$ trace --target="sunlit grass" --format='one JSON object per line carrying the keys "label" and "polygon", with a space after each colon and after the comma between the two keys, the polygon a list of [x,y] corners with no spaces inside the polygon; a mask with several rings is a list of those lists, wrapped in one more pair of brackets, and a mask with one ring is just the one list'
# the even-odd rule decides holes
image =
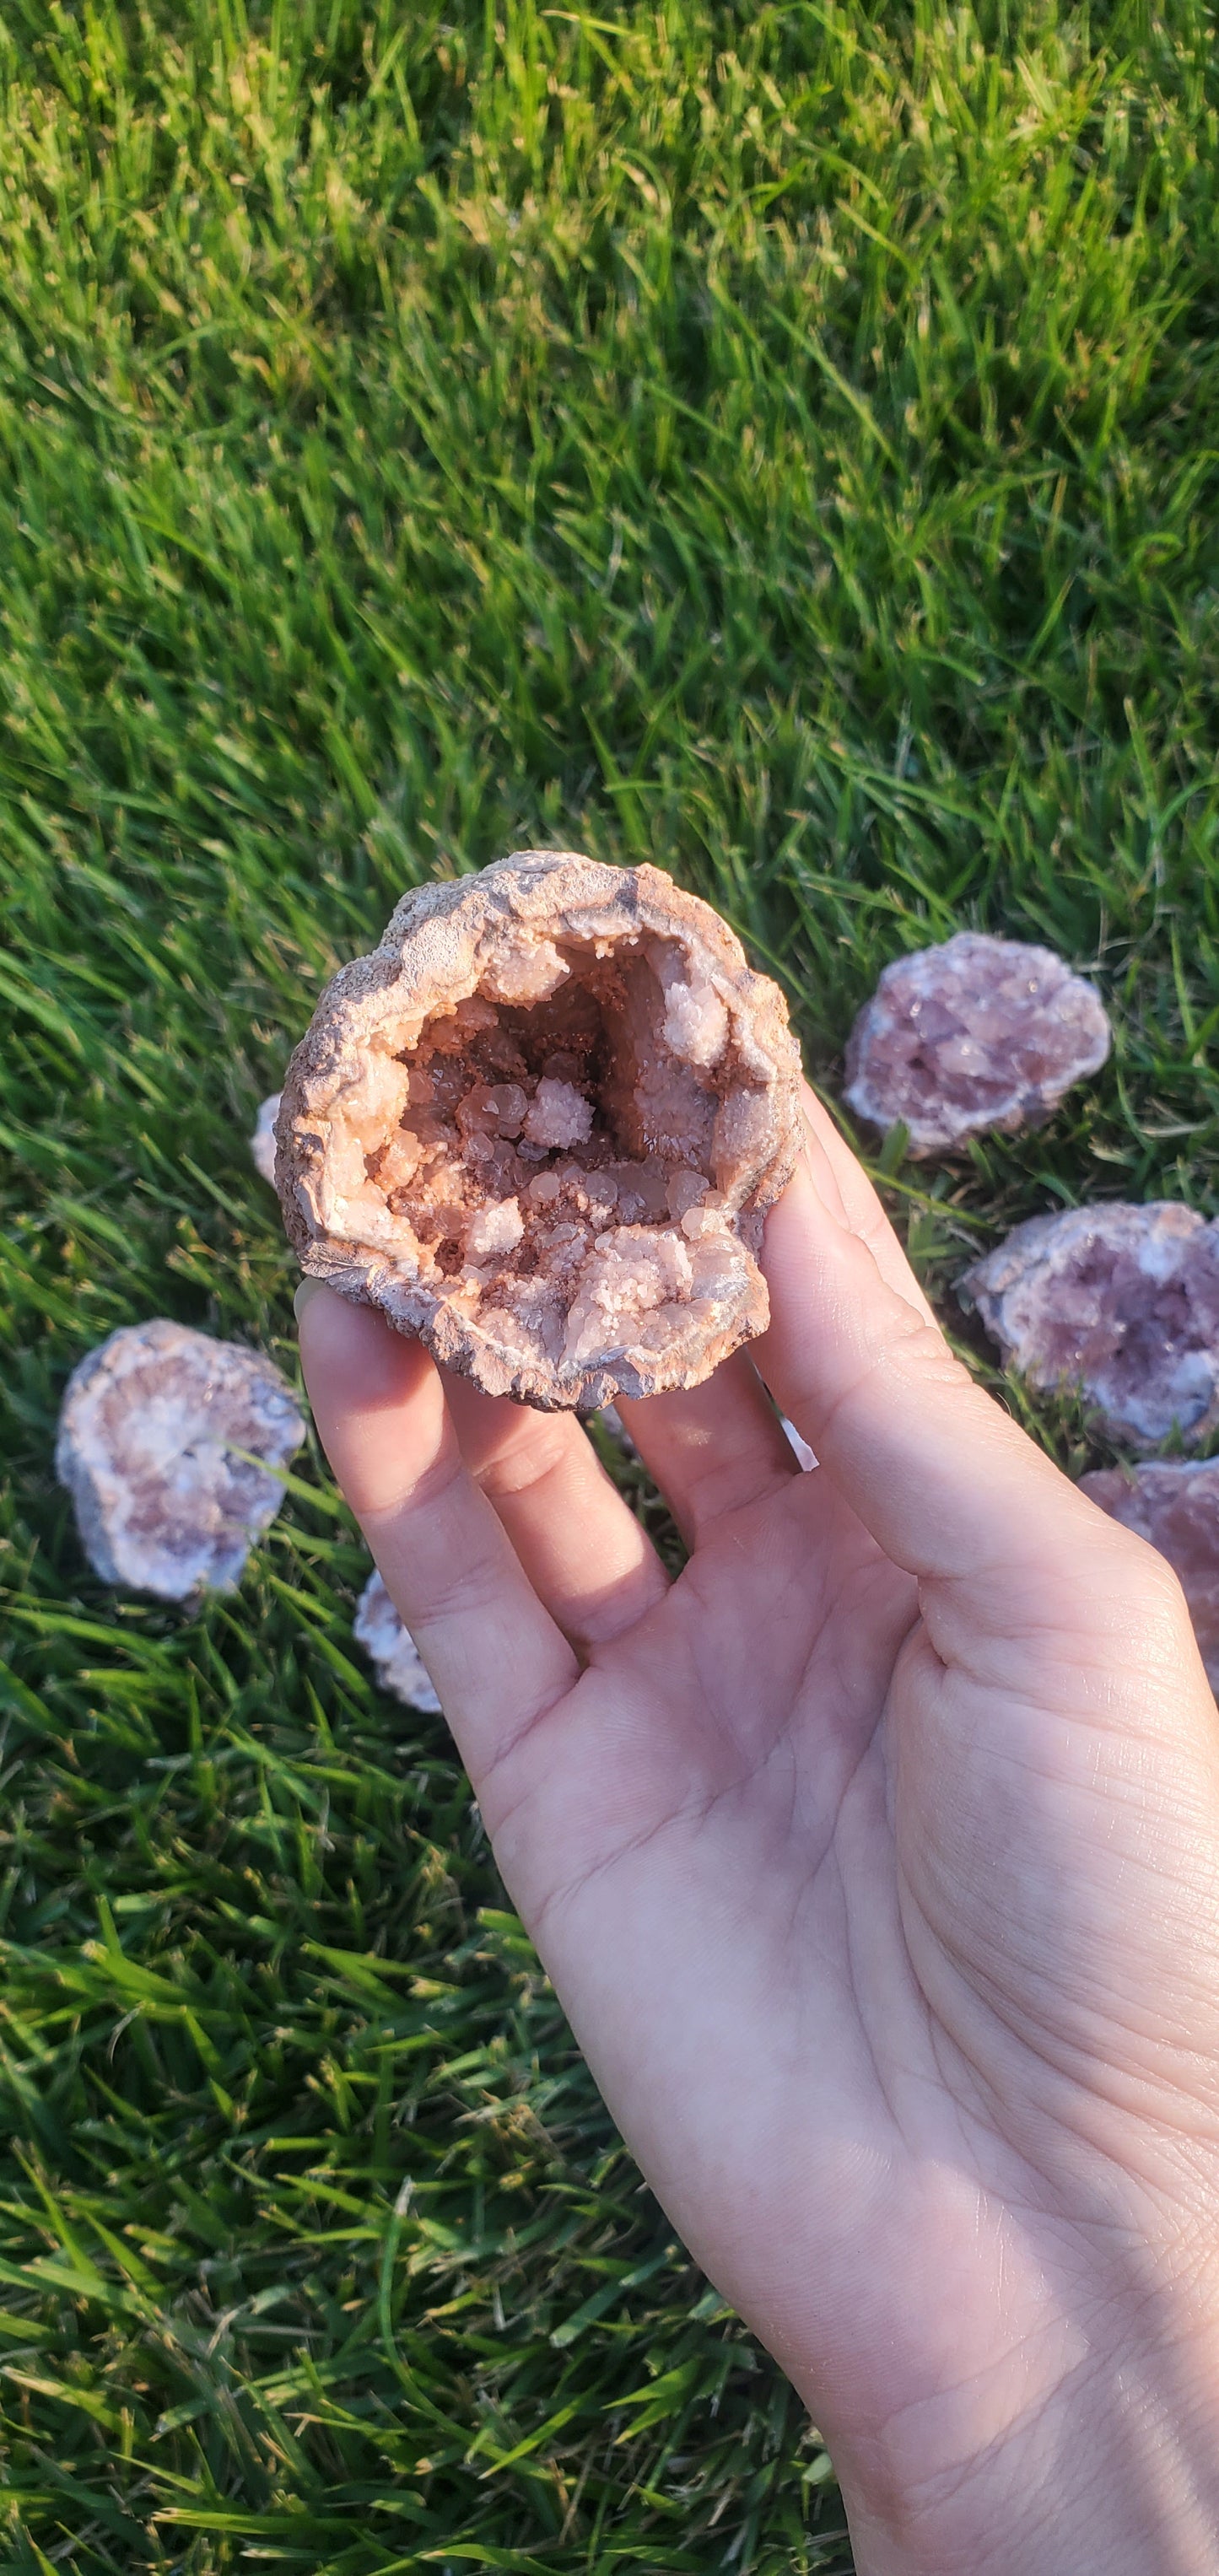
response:
{"label": "sunlit grass", "polygon": [[[315,1459],[235,1597],[188,1618],[110,1595],[87,1575],[50,1462],[66,1371],[109,1328],[158,1311],[256,1342],[293,1370],[290,1261],[245,1138],[330,965],[368,942],[404,884],[542,841],[660,863],[716,900],[790,992],[811,1066],[831,1095],[849,1019],[891,955],[968,923],[1046,938],[1099,975],[1119,1026],[1114,1062],[1037,1137],[986,1144],[951,1172],[881,1160],[944,1312],[968,1255],[1022,1215],[1088,1195],[1216,1197],[1219,202],[1215,24],[1197,0],[1167,10],[630,4],[593,15],[521,5],[80,6],[0,0],[0,825],[5,1387],[0,2270],[6,2566],[35,2572],[448,2569],[843,2571],[838,2494],[792,2397],[687,2263],[616,2140],[497,1884],[442,1728],[380,1699],[348,1633],[366,1563]],[[1048,1405],[1031,1418],[1068,1463],[1101,1456],[1080,1416]]]}

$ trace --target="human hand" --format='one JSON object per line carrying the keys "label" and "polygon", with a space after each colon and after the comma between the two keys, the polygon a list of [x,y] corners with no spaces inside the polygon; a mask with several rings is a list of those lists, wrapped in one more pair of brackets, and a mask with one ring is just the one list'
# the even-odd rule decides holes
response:
{"label": "human hand", "polygon": [[[946,2576],[1048,2567],[1202,2575],[1219,2546],[1219,1725],[1176,1581],[1164,1561],[1082,1497],[950,1356],[861,1169],[810,1094],[807,1159],[766,1225],[771,1331],[700,1389],[621,1409],[692,1550],[672,1583],[575,1421],[484,1399],[371,1314],[308,1282],[300,1298],[302,1360],[321,1438],[449,1715],[504,1876],[623,2135],[692,2254],[792,2376],[829,2441],[866,2576]],[[799,1473],[761,1380],[822,1462]]]}

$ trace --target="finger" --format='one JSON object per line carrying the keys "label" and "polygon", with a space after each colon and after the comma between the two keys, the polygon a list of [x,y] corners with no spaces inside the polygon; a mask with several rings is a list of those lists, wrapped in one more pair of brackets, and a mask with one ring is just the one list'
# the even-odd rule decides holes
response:
{"label": "finger", "polygon": [[742,1351],[722,1364],[700,1387],[632,1402],[619,1399],[619,1411],[651,1475],[663,1493],[687,1543],[694,1544],[714,1522],[788,1485],[801,1472],[790,1445],[749,1357]]}
{"label": "finger", "polygon": [[414,1637],[475,1784],[572,1685],[579,1671],[575,1653],[535,1594],[494,1511],[464,1464],[435,1366],[419,1344],[405,1340],[372,1311],[351,1306],[332,1290],[312,1281],[297,1299],[302,1365],[318,1432],[342,1489],[363,1528],[392,1600]]}
{"label": "finger", "polygon": [[806,1082],[803,1086],[803,1106],[816,1184],[831,1211],[840,1208],[844,1219],[872,1253],[882,1278],[933,1324],[936,1320],[875,1188],[826,1107]]}
{"label": "finger", "polygon": [[993,1579],[1006,1613],[1019,1568],[1058,1566],[1078,1617],[1080,1576],[1062,1560],[1064,1526],[1094,1536],[1092,1507],[953,1358],[940,1331],[882,1276],[873,1250],[826,1206],[806,1160],[767,1220],[763,1259],[771,1296],[771,1324],[755,1351],[766,1383],[869,1531],[895,1563],[921,1579]]}
{"label": "finger", "polygon": [[547,1414],[485,1395],[465,1380],[441,1372],[448,1406],[467,1467],[493,1506],[536,1593],[567,1636],[581,1646],[605,1643],[635,1622],[668,1590],[668,1579],[647,1536],[603,1469],[590,1440],[572,1414]]}

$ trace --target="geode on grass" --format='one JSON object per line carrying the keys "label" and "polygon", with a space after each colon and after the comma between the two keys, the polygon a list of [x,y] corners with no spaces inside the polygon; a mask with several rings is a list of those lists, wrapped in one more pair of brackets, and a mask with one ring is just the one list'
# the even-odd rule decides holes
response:
{"label": "geode on grass", "polygon": [[1182,1204],[1112,1202],[1036,1218],[1016,1228],[999,1247],[963,1274],[958,1292],[975,1307],[1009,1363],[1040,1390],[1063,1386],[1081,1391],[1115,1441],[1135,1447],[1154,1448],[1177,1428],[1190,1441],[1200,1440],[1219,1424],[1219,1226]]}
{"label": "geode on grass", "polygon": [[272,1522],[284,1497],[282,1483],[267,1468],[284,1466],[305,1439],[305,1424],[289,1387],[270,1361],[242,1345],[223,1342],[166,1318],[117,1329],[79,1363],[68,1380],[61,1409],[56,1454],[57,1475],[72,1495],[82,1542],[95,1572],[104,1580],[171,1600],[185,1600],[203,1588],[229,1590],[239,1581],[252,1540]]}
{"label": "geode on grass", "polygon": [[957,1151],[976,1133],[1014,1132],[1043,1123],[1072,1084],[1097,1070],[1108,1055],[1112,1035],[1102,1003],[1092,987],[1049,949],[964,931],[941,945],[905,956],[884,969],[875,994],[854,1023],[846,1053],[844,1100],[856,1115],[883,1129],[904,1122],[912,1158]]}
{"label": "geode on grass", "polygon": [[353,1636],[372,1662],[381,1687],[411,1708],[427,1714],[441,1714],[440,1702],[411,1633],[399,1616],[379,1572],[374,1570],[362,1592],[353,1621]]}
{"label": "geode on grass", "polygon": [[282,1095],[277,1092],[263,1099],[259,1106],[255,1127],[249,1139],[251,1157],[259,1175],[273,1186],[275,1181],[276,1151],[275,1125]]}
{"label": "geode on grass", "polygon": [[634,1398],[696,1383],[769,1321],[765,1285],[756,1262],[765,1212],[791,1177],[800,1140],[799,1061],[778,987],[750,971],[736,937],[711,910],[649,865],[620,871],[574,853],[519,852],[475,876],[410,892],[397,907],[377,951],[343,969],[326,990],[284,1082],[276,1176],[289,1234],[304,1268],[423,1340],[437,1359],[488,1391],[549,1409],[593,1410],[621,1391]]}
{"label": "geode on grass", "polygon": [[1149,1542],[1172,1565],[1180,1580],[1211,1686],[1219,1693],[1219,1458],[1205,1461],[1147,1461],[1130,1470],[1121,1467],[1091,1472],[1080,1478],[1081,1487],[1103,1510]]}

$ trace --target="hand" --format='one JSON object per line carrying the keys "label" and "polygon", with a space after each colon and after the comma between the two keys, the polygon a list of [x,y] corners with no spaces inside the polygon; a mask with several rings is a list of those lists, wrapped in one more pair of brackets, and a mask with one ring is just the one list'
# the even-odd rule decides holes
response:
{"label": "hand", "polygon": [[[301,1353],[321,1438],[448,1712],[503,1873],[623,2135],[692,2254],[789,2372],[829,2440],[867,2576],[1020,2570],[1211,2571],[1219,2546],[1219,1727],[1176,1581],[1160,1558],[1085,1500],[952,1359],[862,1172],[809,1094],[807,1158],[766,1227],[770,1333],[695,1391],[621,1409],[692,1550],[672,1583],[575,1422],[484,1399],[374,1317],[313,1286],[301,1295]],[[816,1450],[820,1467],[799,1473],[765,1388]]]}

